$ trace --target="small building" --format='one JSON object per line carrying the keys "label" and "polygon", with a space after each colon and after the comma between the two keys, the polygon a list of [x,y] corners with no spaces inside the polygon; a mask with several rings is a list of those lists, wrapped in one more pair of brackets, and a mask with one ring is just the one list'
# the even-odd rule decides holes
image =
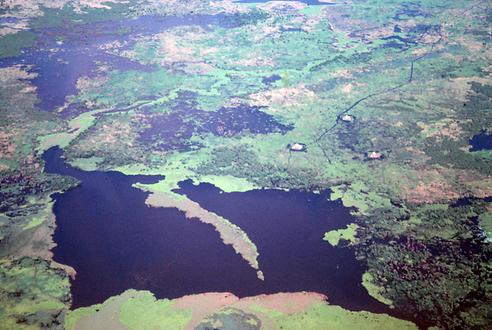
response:
{"label": "small building", "polygon": [[371,151],[366,154],[366,157],[370,160],[379,160],[384,158],[384,157],[383,153],[375,151]]}
{"label": "small building", "polygon": [[353,122],[355,119],[355,117],[349,114],[344,114],[342,115],[341,115],[340,119],[344,122],[349,123]]}
{"label": "small building", "polygon": [[297,143],[290,144],[289,143],[288,148],[290,151],[301,152],[308,150],[306,144],[295,142]]}

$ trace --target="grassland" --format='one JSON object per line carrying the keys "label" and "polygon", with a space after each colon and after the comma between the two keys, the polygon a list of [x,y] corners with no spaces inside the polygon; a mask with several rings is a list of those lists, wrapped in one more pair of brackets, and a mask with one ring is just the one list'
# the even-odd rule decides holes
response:
{"label": "grassland", "polygon": [[[281,189],[332,190],[331,198],[351,208],[358,221],[345,229],[325,234],[329,244],[353,249],[367,270],[361,281],[369,293],[418,321],[447,329],[489,328],[492,302],[490,229],[492,185],[491,151],[470,152],[469,139],[478,132],[492,130],[491,5],[485,1],[351,1],[328,6],[308,6],[300,2],[255,4],[195,1],[135,1],[130,4],[92,1],[57,2],[47,9],[32,0],[0,10],[1,17],[16,17],[15,24],[0,20],[0,58],[19,55],[25,50],[42,50],[56,56],[68,33],[49,49],[36,40],[49,40],[46,31],[64,26],[67,31],[115,20],[140,17],[145,14],[170,16],[197,15],[223,15],[223,20],[206,26],[190,25],[171,26],[155,33],[132,33],[131,28],[114,31],[93,49],[139,64],[146,69],[122,68],[103,60],[96,63],[92,71],[77,78],[75,94],[66,96],[64,104],[50,112],[41,111],[36,67],[16,60],[0,69],[0,249],[2,274],[8,281],[2,287],[0,318],[10,327],[61,326],[63,316],[70,303],[67,273],[50,259],[51,243],[46,241],[34,257],[32,243],[53,221],[50,194],[74,187],[74,179],[43,173],[42,152],[55,145],[63,148],[68,162],[85,170],[115,170],[127,174],[158,174],[166,177],[154,187],[139,187],[173,196],[175,202],[165,206],[179,207],[187,198],[173,191],[183,179],[211,183],[227,192],[266,188]],[[240,320],[258,325],[258,320],[277,327],[328,324],[342,328],[368,318],[375,327],[392,327],[400,321],[344,311],[335,306],[318,303],[290,315],[261,308],[213,310],[203,324]],[[140,320],[139,316],[172,310],[172,302],[156,300],[150,293],[135,293],[139,299],[116,299],[125,317],[117,321],[131,328],[139,321],[153,328],[157,323],[179,328],[191,321],[189,311],[170,312],[169,320],[160,314]],[[112,300],[99,306],[71,312],[64,323],[68,328],[112,304]],[[287,150],[288,143],[305,143],[308,151],[297,153]],[[257,253],[255,245],[239,227],[237,236]],[[369,160],[370,151],[381,152],[383,159]],[[159,123],[168,123],[177,129],[163,132]],[[90,32],[86,46],[104,29]],[[341,120],[341,114],[349,114],[356,119],[349,123]],[[217,120],[219,111],[226,120]]]}
{"label": "grassland", "polygon": [[277,329],[316,329],[329,327],[331,329],[345,329],[355,327],[362,327],[366,329],[416,329],[415,325],[410,322],[396,319],[384,314],[374,314],[367,312],[350,312],[338,306],[329,305],[323,301],[323,296],[307,293],[278,294],[269,296],[265,295],[240,299],[229,293],[205,294],[180,298],[172,300],[164,299],[157,299],[148,291],[129,290],[120,295],[110,298],[102,304],[78,309],[69,312],[65,320],[65,325],[67,330],[78,329],[124,326],[129,329],[207,329],[211,327],[215,327],[231,329],[248,328],[256,329],[262,327]]}

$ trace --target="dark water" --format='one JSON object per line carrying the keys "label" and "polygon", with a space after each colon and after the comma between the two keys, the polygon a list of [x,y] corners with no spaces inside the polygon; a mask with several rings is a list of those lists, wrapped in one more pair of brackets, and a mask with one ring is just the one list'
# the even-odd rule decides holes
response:
{"label": "dark water", "polygon": [[385,43],[383,47],[388,47],[401,49],[405,49],[411,46],[416,44],[417,43],[410,38],[405,38],[395,35],[379,38],[382,40],[389,41]]}
{"label": "dark water", "polygon": [[62,28],[47,28],[31,30],[37,37],[34,47],[24,50],[22,55],[9,58],[0,59],[0,67],[4,67],[19,64],[33,66],[30,72],[35,72],[38,76],[31,81],[36,88],[40,100],[38,105],[42,110],[51,111],[64,104],[66,96],[76,94],[76,82],[79,77],[86,75],[91,76],[101,62],[116,70],[134,70],[147,71],[154,70],[153,66],[147,66],[120,56],[111,54],[99,48],[103,44],[114,41],[125,43],[127,48],[135,42],[133,37],[145,35],[151,35],[178,26],[201,26],[207,29],[209,25],[215,25],[226,28],[230,28],[245,23],[236,19],[235,15],[216,14],[218,15],[188,15],[180,17],[164,16],[142,16],[138,18],[127,18],[119,20],[112,20],[87,24],[69,25]]}
{"label": "dark water", "polygon": [[271,75],[273,76],[264,77],[262,80],[263,83],[269,85],[279,80],[281,80],[281,76],[277,75]]}
{"label": "dark water", "polygon": [[115,172],[82,171],[65,166],[60,149],[53,148],[45,152],[46,172],[73,176],[81,181],[81,185],[62,194],[54,194],[57,226],[54,237],[57,246],[54,250],[54,260],[75,267],[78,276],[72,282],[73,308],[98,303],[129,288],[152,290],[159,298],[173,298],[188,294],[215,291],[229,291],[239,296],[249,296],[264,293],[303,291],[317,291],[327,295],[330,302],[354,310],[367,310],[377,312],[389,312],[386,307],[371,298],[360,284],[363,270],[350,249],[332,247],[322,239],[324,232],[343,227],[354,220],[349,211],[338,202],[327,202],[328,193],[316,194],[298,191],[257,190],[243,193],[223,193],[212,185],[204,184],[196,186],[187,181],[181,183],[180,191],[206,208],[226,217],[243,229],[257,246],[260,253],[259,262],[266,278],[264,282],[257,279],[255,271],[229,246],[224,245],[212,226],[187,219],[176,209],[147,207],[144,203],[147,193],[131,187],[134,182],[155,182],[161,178],[154,176],[128,176]]}
{"label": "dark water", "polygon": [[401,8],[398,10],[393,18],[396,20],[401,20],[403,21],[408,20],[408,17],[413,17],[411,18],[420,17],[430,17],[430,14],[427,13],[422,10],[420,5],[418,3],[408,2],[407,3],[403,3],[401,4]]}
{"label": "dark water", "polygon": [[492,134],[489,134],[485,132],[481,132],[481,133],[475,135],[470,139],[469,143],[471,146],[470,151],[471,151],[492,150]]}
{"label": "dark water", "polygon": [[488,196],[490,197],[479,198],[475,197],[467,197],[461,198],[457,200],[452,204],[451,203],[451,207],[458,207],[471,205],[475,202],[492,202],[492,196]]}
{"label": "dark water", "polygon": [[331,202],[327,200],[329,193],[316,194],[299,191],[258,190],[242,193],[223,193],[213,185],[207,184],[193,185],[189,180],[181,183],[179,191],[209,210],[225,217],[243,229],[257,246],[260,254],[258,261],[265,275],[265,292],[294,291],[314,291],[326,294],[331,302],[356,310],[364,309],[382,312],[382,306],[369,297],[360,284],[363,268],[355,260],[353,252],[349,249],[332,247],[322,239],[324,232],[337,228],[343,228],[354,219],[347,208],[343,207],[339,201]]}
{"label": "dark water", "polygon": [[15,17],[1,17],[0,20],[0,24],[2,24],[15,23],[19,21],[19,19]]}
{"label": "dark water", "polygon": [[57,226],[53,240],[59,245],[53,250],[55,260],[73,266],[77,272],[76,280],[72,280],[73,308],[99,303],[129,288],[152,290],[158,297],[174,298],[187,294],[211,291],[225,291],[237,289],[238,293],[244,294],[260,285],[255,272],[233,249],[222,244],[219,236],[212,226],[186,219],[183,214],[175,209],[151,208],[144,204],[147,193],[131,187],[134,182],[157,182],[161,177],[128,176],[115,172],[86,172],[65,166],[59,149],[52,148],[42,156],[46,163],[46,172],[74,176],[82,182],[80,186],[62,194],[54,194]]}
{"label": "dark water", "polygon": [[290,125],[285,125],[279,122],[272,116],[262,111],[263,108],[244,104],[233,107],[222,107],[216,111],[212,112],[197,109],[192,105],[181,103],[172,112],[163,114],[159,113],[154,114],[148,113],[143,125],[147,127],[139,134],[138,141],[147,147],[151,147],[151,150],[177,150],[184,151],[201,147],[199,143],[191,141],[192,135],[210,133],[217,136],[231,137],[244,132],[255,134],[280,133],[285,133],[294,127]]}

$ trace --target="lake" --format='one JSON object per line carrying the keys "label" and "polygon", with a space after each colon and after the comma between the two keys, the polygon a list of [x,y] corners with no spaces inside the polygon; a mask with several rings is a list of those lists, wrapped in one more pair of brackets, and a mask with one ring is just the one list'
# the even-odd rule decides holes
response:
{"label": "lake", "polygon": [[54,236],[57,246],[53,249],[55,261],[74,267],[78,274],[72,282],[73,308],[99,303],[130,288],[150,290],[159,298],[174,298],[190,294],[218,291],[229,291],[241,297],[276,292],[314,291],[328,295],[330,302],[352,310],[366,310],[376,312],[393,312],[369,296],[360,284],[364,266],[356,260],[352,249],[332,246],[321,239],[326,231],[344,227],[355,220],[339,201],[328,201],[329,191],[317,194],[295,190],[289,192],[265,189],[239,193],[224,193],[211,184],[193,185],[190,180],[181,182],[178,192],[197,202],[203,207],[224,217],[242,228],[258,247],[260,267],[265,275],[265,281],[258,280],[255,271],[231,247],[222,243],[218,234],[211,225],[187,219],[183,213],[173,208],[151,208],[144,203],[148,194],[131,186],[135,182],[152,183],[163,178],[159,176],[127,176],[118,172],[84,171],[73,168],[64,163],[62,150],[54,147],[44,153],[45,172],[73,176],[82,182],[79,186],[63,193],[53,194],[57,226]]}

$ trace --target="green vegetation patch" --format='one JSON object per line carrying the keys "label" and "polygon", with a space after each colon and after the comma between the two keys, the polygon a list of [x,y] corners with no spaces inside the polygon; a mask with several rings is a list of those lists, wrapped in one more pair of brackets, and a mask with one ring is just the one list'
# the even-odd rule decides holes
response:
{"label": "green vegetation patch", "polygon": [[201,176],[197,181],[201,183],[208,183],[212,184],[227,193],[232,192],[244,192],[259,188],[244,178],[238,178],[231,175],[218,176],[216,175],[207,175],[205,176]]}
{"label": "green vegetation patch", "polygon": [[35,43],[37,37],[33,32],[23,30],[16,33],[12,34],[5,35],[0,37],[0,58],[11,57],[19,55],[22,49],[30,47]]}
{"label": "green vegetation patch", "polygon": [[[78,94],[68,97],[66,107],[88,112],[72,119],[37,110],[38,94],[31,82],[37,69],[21,65],[0,69],[0,122],[0,161],[1,197],[0,232],[2,254],[10,254],[24,244],[17,232],[27,235],[43,222],[38,212],[46,207],[49,194],[69,187],[75,182],[42,172],[41,153],[53,145],[62,147],[69,162],[84,169],[119,170],[125,173],[165,175],[165,179],[154,185],[136,185],[142,189],[171,194],[181,180],[212,183],[225,191],[245,191],[258,188],[321,190],[332,188],[331,200],[340,199],[358,218],[357,225],[326,233],[325,238],[333,246],[347,240],[369,267],[362,281],[372,296],[426,322],[434,323],[443,328],[490,328],[492,289],[490,285],[490,212],[476,199],[469,206],[452,206],[455,200],[465,197],[483,197],[490,194],[491,152],[469,152],[469,137],[492,128],[490,69],[490,4],[486,1],[355,1],[326,6],[305,6],[294,3],[238,4],[190,0],[182,1],[103,3],[113,9],[83,7],[81,12],[70,3],[61,8],[42,8],[42,16],[29,21],[35,34],[51,26],[50,34],[65,26],[83,30],[83,24],[101,25],[101,51],[145,64],[150,70],[122,70],[100,62],[90,76],[78,80]],[[122,300],[115,313],[118,325],[154,327],[159,322],[181,328],[189,314],[173,314],[169,301],[161,301],[144,294]],[[319,305],[298,313],[287,314],[276,311],[271,317],[279,327],[296,329],[302,327],[366,328],[373,315],[351,313],[332,306]],[[196,14],[224,12],[224,20],[217,24],[170,27],[153,34],[134,35],[127,41],[130,28],[105,29],[115,20],[142,15],[171,15],[190,13],[190,7]],[[8,298],[20,307],[7,306],[1,312],[9,327],[14,322],[38,328],[47,323],[44,312],[59,305],[51,300],[29,302],[24,297],[36,285],[30,285]],[[253,106],[293,129],[280,133],[270,130],[255,135],[256,121],[245,127],[237,105]],[[0,37],[0,57],[14,56],[37,40],[30,30]],[[227,324],[259,326],[249,311],[224,310],[209,327]],[[94,309],[76,310],[67,317],[68,329],[105,309],[101,304],[99,312]],[[200,148],[154,148],[169,143],[178,135],[180,142]],[[307,145],[306,153],[290,153],[286,146],[295,142]],[[202,116],[218,118],[210,128],[208,119],[197,125],[197,115],[189,109],[200,109]],[[30,276],[4,264],[4,270],[18,280]],[[368,151],[382,152],[384,159],[368,160]],[[137,140],[139,135],[152,127],[151,139]],[[60,274],[38,266],[55,280]],[[351,122],[341,121],[343,112],[354,116]],[[229,109],[231,116],[222,116],[220,108]],[[172,125],[174,134],[162,134]],[[21,2],[14,12],[24,13]],[[53,38],[63,41],[63,32]],[[35,196],[37,202],[30,202],[27,196]]]}
{"label": "green vegetation patch", "polygon": [[70,299],[68,276],[60,269],[53,268],[47,261],[40,259],[27,257],[23,257],[19,259],[4,259],[0,260],[0,316],[7,329],[52,327],[58,325],[64,315],[59,313],[65,310]]}
{"label": "green vegetation patch", "polygon": [[354,312],[346,310],[340,307],[321,303],[316,303],[311,305],[303,311],[290,314],[283,313],[273,310],[260,307],[255,308],[259,315],[265,315],[273,321],[276,329],[296,329],[300,330],[305,329],[418,329],[413,323],[391,317],[385,314],[375,314],[368,312]]}
{"label": "green vegetation patch", "polygon": [[220,328],[221,329],[253,330],[260,329],[262,328],[262,323],[260,319],[255,315],[236,308],[232,308],[228,307],[218,312],[208,316],[203,320],[194,328],[197,330],[203,330]]}
{"label": "green vegetation patch", "polygon": [[362,277],[362,284],[369,294],[370,295],[377,300],[387,305],[392,306],[393,306],[393,302],[389,299],[384,296],[383,296],[382,292],[384,292],[384,288],[379,286],[374,283],[374,279],[372,275],[368,272],[365,272]]}
{"label": "green vegetation patch", "polygon": [[481,227],[485,233],[489,241],[492,239],[492,212],[488,212],[481,214],[479,217],[479,223]]}
{"label": "green vegetation patch", "polygon": [[339,244],[340,240],[348,241],[349,245],[357,242],[356,234],[357,234],[358,225],[353,223],[347,225],[347,228],[343,229],[333,230],[326,233],[325,234],[323,239],[333,246],[337,246]]}
{"label": "green vegetation patch", "polygon": [[152,293],[144,291],[132,297],[123,303],[120,308],[120,322],[127,327],[131,329],[146,329],[150,330],[155,329],[182,329],[191,319],[191,312],[183,310],[175,310],[172,306],[172,301],[167,299],[157,300]]}
{"label": "green vegetation patch", "polygon": [[85,326],[88,324],[97,325],[101,327],[124,327],[137,330],[174,329],[184,329],[186,325],[191,319],[192,315],[190,311],[183,309],[174,309],[172,300],[165,299],[157,300],[151,292],[145,291],[128,290],[118,296],[115,296],[110,298],[103,303],[70,311],[65,318],[65,328],[68,330],[76,329],[78,325]]}
{"label": "green vegetation patch", "polygon": [[371,210],[382,208],[391,208],[391,201],[389,198],[381,196],[376,192],[373,191],[361,181],[357,181],[349,186],[342,186],[332,187],[333,192],[330,196],[331,200],[341,199],[345,207],[354,207],[357,209],[357,213],[364,215],[370,214]]}
{"label": "green vegetation patch", "polygon": [[[113,297],[101,304],[77,309],[68,313],[65,319],[65,329],[72,330],[79,326],[83,328],[88,326],[102,328],[119,327],[123,326],[132,329],[183,329],[193,327],[197,329],[240,329],[249,330],[266,328],[271,329],[347,329],[351,328],[378,329],[416,329],[415,325],[408,321],[400,320],[385,314],[376,314],[368,312],[352,312],[337,306],[331,305],[314,300],[305,307],[296,307],[296,295],[292,296],[293,301],[286,304],[295,308],[290,313],[261,305],[263,301],[270,302],[276,299],[272,296],[259,296],[254,299],[249,298],[229,301],[225,307],[220,308],[218,303],[215,308],[207,309],[202,305],[208,303],[206,296],[197,295],[187,297],[186,308],[177,308],[173,306],[176,300],[156,299],[149,291],[128,290],[118,296]],[[192,320],[192,310],[199,314],[204,308],[211,312],[201,319]],[[287,303],[281,300],[280,305]]]}

